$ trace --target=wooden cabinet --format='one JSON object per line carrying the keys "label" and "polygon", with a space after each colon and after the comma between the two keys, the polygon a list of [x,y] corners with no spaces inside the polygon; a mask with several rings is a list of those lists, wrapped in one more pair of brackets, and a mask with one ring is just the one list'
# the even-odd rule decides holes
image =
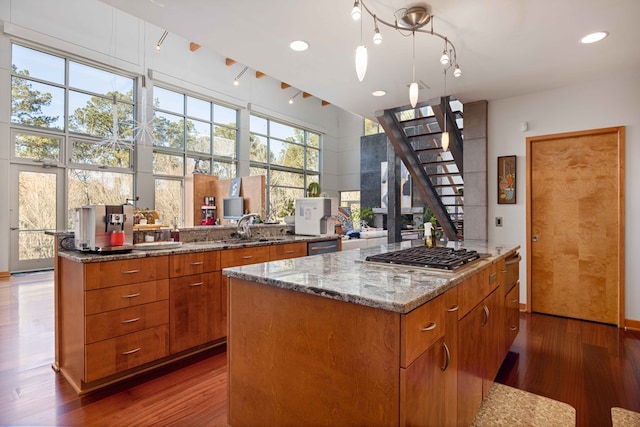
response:
{"label": "wooden cabinet", "polygon": [[183,254],[175,254],[170,257],[169,272],[171,278],[172,278],[220,270],[220,251],[208,251],[204,252],[200,252]]}
{"label": "wooden cabinet", "polygon": [[400,322],[401,334],[401,366],[406,368],[419,356],[430,347],[439,339],[444,336],[445,330],[444,320],[445,316],[444,307],[444,297],[437,297],[405,315],[401,316]]}
{"label": "wooden cabinet", "polygon": [[114,375],[126,373],[133,369],[168,355],[169,294],[168,289],[168,256],[150,258],[82,264],[63,258],[59,259],[59,269],[63,284],[60,288],[60,301],[58,309],[61,333],[58,339],[60,368],[77,392],[91,387],[91,383],[108,381]]}
{"label": "wooden cabinet", "polygon": [[504,356],[506,356],[516,337],[519,331],[519,315],[520,311],[519,296],[520,292],[519,279],[519,266],[521,259],[520,255],[517,253],[505,260],[505,276],[504,289],[505,299],[504,303],[505,326]]}
{"label": "wooden cabinet", "polygon": [[[410,363],[405,369],[401,362],[400,377],[400,426],[455,426],[457,418],[456,345],[457,317],[457,289],[453,288],[435,299],[430,301],[407,315],[401,317],[401,337],[408,341],[401,344],[401,361],[407,356]],[[412,337],[402,325],[416,325],[424,336]],[[423,349],[418,355],[412,350],[417,348]],[[417,323],[415,319],[424,319]],[[403,347],[410,351],[402,351]]]}
{"label": "wooden cabinet", "polygon": [[272,261],[291,258],[306,256],[307,254],[307,244],[303,242],[297,242],[295,243],[291,243],[281,244],[269,246],[269,260]]}
{"label": "wooden cabinet", "polygon": [[269,246],[259,246],[255,247],[249,247],[230,249],[221,251],[220,262],[222,268],[232,267],[265,262],[269,261]]}
{"label": "wooden cabinet", "polygon": [[505,297],[505,325],[506,335],[504,353],[506,355],[513,343],[519,331],[519,320],[520,316],[519,303],[519,295],[520,289],[519,282],[516,283],[507,294]]}
{"label": "wooden cabinet", "polygon": [[480,277],[477,286],[489,293],[484,299],[459,320],[457,335],[457,375],[458,401],[457,422],[461,425],[470,425],[477,412],[483,399],[487,395],[504,357],[504,331],[503,296],[499,289],[501,273],[499,264],[488,267]]}
{"label": "wooden cabinet", "polygon": [[169,267],[170,275],[170,353],[174,354],[197,347],[222,338],[226,335],[226,324],[222,324],[222,297],[220,263],[220,251],[208,251],[173,255],[170,259]]}
{"label": "wooden cabinet", "polygon": [[173,278],[170,281],[170,351],[173,354],[202,345],[224,336],[221,330],[221,297],[220,272],[218,271]]}

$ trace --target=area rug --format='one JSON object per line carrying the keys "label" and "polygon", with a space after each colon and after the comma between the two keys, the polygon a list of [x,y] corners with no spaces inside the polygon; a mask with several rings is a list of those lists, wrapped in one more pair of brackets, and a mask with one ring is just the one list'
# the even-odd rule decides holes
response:
{"label": "area rug", "polygon": [[611,409],[612,421],[613,427],[636,427],[640,426],[640,413],[634,412],[633,411],[617,407],[612,407]]}
{"label": "area rug", "polygon": [[498,383],[494,383],[487,397],[483,402],[472,424],[473,427],[495,426],[524,427],[560,427],[576,425],[576,409],[565,403],[506,386]]}

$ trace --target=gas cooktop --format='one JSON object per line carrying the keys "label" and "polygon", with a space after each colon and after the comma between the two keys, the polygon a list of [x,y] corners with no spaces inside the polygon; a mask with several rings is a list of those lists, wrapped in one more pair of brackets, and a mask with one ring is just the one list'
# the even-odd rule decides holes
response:
{"label": "gas cooktop", "polygon": [[454,271],[474,261],[487,256],[486,254],[480,254],[476,251],[472,250],[441,247],[432,247],[420,246],[401,250],[374,255],[366,257],[366,261],[381,263],[389,265],[400,265],[435,269],[447,271]]}

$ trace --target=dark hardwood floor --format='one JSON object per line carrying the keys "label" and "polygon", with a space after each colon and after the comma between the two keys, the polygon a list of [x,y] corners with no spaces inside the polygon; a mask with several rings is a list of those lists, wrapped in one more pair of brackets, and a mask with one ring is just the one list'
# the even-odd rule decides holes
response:
{"label": "dark hardwood floor", "polygon": [[[52,272],[45,272],[0,279],[0,425],[129,426],[226,426],[226,353],[224,347],[137,378],[126,383],[81,397],[77,396],[63,377],[51,370],[54,349]],[[521,314],[521,331],[498,375],[497,381],[524,390],[568,403],[576,408],[578,426],[611,426],[610,407],[617,406],[640,412],[640,333],[623,331],[611,326],[549,316]]]}

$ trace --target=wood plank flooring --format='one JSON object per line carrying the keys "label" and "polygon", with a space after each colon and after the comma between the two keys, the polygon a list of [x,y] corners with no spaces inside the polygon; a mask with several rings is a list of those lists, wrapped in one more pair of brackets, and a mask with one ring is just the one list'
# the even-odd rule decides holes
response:
{"label": "wood plank flooring", "polygon": [[[226,426],[226,353],[224,347],[137,378],[125,383],[82,397],[77,396],[63,377],[50,368],[53,357],[53,293],[52,272],[45,272],[0,279],[0,425],[133,426]],[[578,426],[611,426],[610,408],[617,405],[640,413],[640,333],[622,331],[612,326],[542,315],[520,315],[521,331],[498,375],[498,382],[571,404],[577,411]]]}

